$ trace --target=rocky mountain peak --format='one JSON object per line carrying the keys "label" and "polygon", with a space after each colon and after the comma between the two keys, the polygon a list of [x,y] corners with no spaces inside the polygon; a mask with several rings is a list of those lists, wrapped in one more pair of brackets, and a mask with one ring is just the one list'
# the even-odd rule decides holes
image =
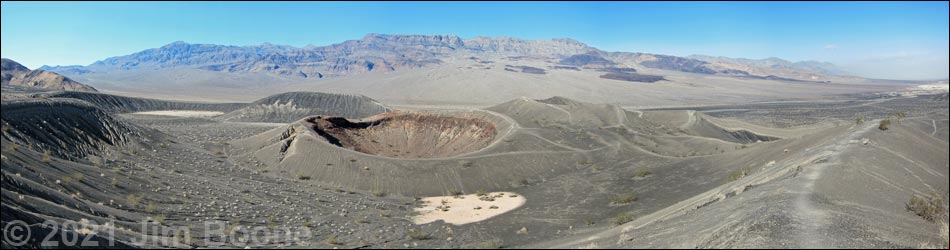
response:
{"label": "rocky mountain peak", "polygon": [[454,35],[395,35],[371,33],[366,35],[362,40],[363,43],[378,44],[397,44],[403,46],[438,46],[457,47],[459,48],[464,46],[462,39]]}

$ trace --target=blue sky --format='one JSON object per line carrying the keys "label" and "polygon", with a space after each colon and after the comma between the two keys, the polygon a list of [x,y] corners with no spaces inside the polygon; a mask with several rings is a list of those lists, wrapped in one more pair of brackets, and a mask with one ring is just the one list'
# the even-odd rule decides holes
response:
{"label": "blue sky", "polygon": [[528,39],[572,38],[607,51],[647,52],[683,56],[695,54],[762,59],[773,56],[790,60],[817,60],[833,62],[861,75],[880,78],[907,79],[948,78],[948,40],[948,2],[767,2],[759,3],[737,2],[374,2],[84,2],[2,2],[0,37],[2,57],[14,59],[31,68],[43,65],[86,65],[111,56],[124,55],[178,41],[232,45],[252,45],[266,42],[291,46],[325,45],[361,38],[368,33],[407,34],[454,34],[466,38],[478,36],[510,36]]}

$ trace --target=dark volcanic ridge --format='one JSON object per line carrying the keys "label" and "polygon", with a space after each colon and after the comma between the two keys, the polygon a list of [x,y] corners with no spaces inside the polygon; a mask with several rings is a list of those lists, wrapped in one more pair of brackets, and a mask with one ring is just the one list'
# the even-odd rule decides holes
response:
{"label": "dark volcanic ridge", "polygon": [[423,158],[444,158],[477,151],[487,146],[494,141],[497,131],[495,124],[481,118],[462,115],[452,116],[425,113],[405,112],[389,112],[355,122],[341,117],[331,117],[319,116],[306,119],[311,129],[324,138],[331,144],[363,153],[387,157],[408,159]]}
{"label": "dark volcanic ridge", "polygon": [[313,92],[290,92],[267,97],[257,101],[243,108],[224,115],[218,119],[225,121],[289,123],[297,121],[305,117],[317,115],[330,116],[337,116],[349,118],[358,118],[367,117],[390,111],[391,109],[372,99],[364,96],[336,94]]}
{"label": "dark volcanic ridge", "polygon": [[106,112],[96,107],[84,102],[73,100],[17,100],[2,103],[2,113],[3,140],[21,145],[25,145],[33,150],[47,155],[65,159],[75,159],[97,154],[101,149],[112,146],[120,146],[137,138],[144,137],[136,126],[114,118]]}
{"label": "dark volcanic ridge", "polygon": [[391,109],[373,99],[363,96],[313,92],[291,92],[270,96],[251,103],[208,103],[160,100],[156,99],[129,97],[100,93],[65,91],[30,94],[29,97],[37,99],[77,100],[85,102],[98,108],[105,112],[119,114],[152,111],[182,110],[187,111],[215,111],[225,113],[213,119],[221,121],[236,122],[291,123],[306,117],[317,115],[338,116],[353,118],[367,117],[390,111]]}
{"label": "dark volcanic ridge", "polygon": [[230,112],[244,107],[248,105],[243,103],[204,103],[192,102],[170,101],[145,98],[129,97],[100,93],[79,92],[67,91],[34,94],[33,98],[47,99],[50,98],[71,99],[80,100],[90,103],[103,110],[112,113],[129,113],[149,111],[168,110],[194,110],[211,111]]}

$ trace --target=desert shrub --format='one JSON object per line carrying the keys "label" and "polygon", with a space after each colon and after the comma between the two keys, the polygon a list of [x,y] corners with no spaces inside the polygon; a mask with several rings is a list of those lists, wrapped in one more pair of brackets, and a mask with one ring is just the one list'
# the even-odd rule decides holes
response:
{"label": "desert shrub", "polygon": [[85,176],[81,173],[75,173],[71,175],[72,179],[78,182],[82,182],[84,180]]}
{"label": "desert shrub", "polygon": [[890,119],[883,119],[885,120],[881,120],[878,128],[883,131],[884,131],[888,130],[891,124],[892,123]]}
{"label": "desert shrub", "polygon": [[749,175],[749,171],[743,168],[744,169],[739,169],[734,171],[730,174],[729,179],[732,182],[737,181]]}
{"label": "desert shrub", "polygon": [[413,240],[422,241],[431,239],[431,235],[428,233],[411,229],[408,232],[408,234],[409,238]]}
{"label": "desert shrub", "polygon": [[299,181],[300,180],[305,180],[303,181],[310,180],[313,178],[311,176],[298,176]]}
{"label": "desert shrub", "polygon": [[343,243],[339,241],[335,235],[331,235],[324,241],[328,244],[333,245],[343,245]]}
{"label": "desert shrub", "polygon": [[948,246],[950,246],[950,227],[948,227],[948,223],[947,222],[943,222],[945,223],[942,223],[941,231],[941,235],[944,242],[944,249],[947,249]]}
{"label": "desert shrub", "polygon": [[636,195],[635,193],[625,193],[627,194],[622,194],[611,198],[611,203],[620,205],[632,203],[638,200],[639,199]]}
{"label": "desert shrub", "polygon": [[907,113],[906,112],[898,111],[900,112],[896,112],[893,114],[895,118],[896,117],[898,122],[900,122],[907,117]]}
{"label": "desert shrub", "polygon": [[481,197],[490,195],[485,191],[478,191],[477,194],[477,196]]}
{"label": "desert shrub", "polygon": [[145,212],[148,213],[153,213],[157,211],[158,207],[156,203],[152,201],[151,201],[146,205]]}
{"label": "desert shrub", "polygon": [[492,240],[488,241],[482,242],[476,244],[471,248],[475,249],[498,249],[502,248],[502,244],[501,241],[497,240]]}
{"label": "desert shrub", "polygon": [[376,190],[372,192],[373,195],[377,197],[385,197],[389,194],[387,192],[380,190]]}
{"label": "desert shrub", "polygon": [[930,222],[936,222],[944,216],[946,211],[946,200],[938,194],[936,194],[929,197],[922,197],[915,195],[911,199],[906,205],[907,209],[912,212]]}
{"label": "desert shrub", "polygon": [[158,215],[152,216],[152,221],[158,224],[164,224],[165,220],[166,220],[166,216],[164,215],[160,214]]}
{"label": "desert shrub", "polygon": [[596,222],[590,219],[585,219],[584,221],[585,225],[589,227],[590,226],[592,226],[596,224]]}
{"label": "desert shrub", "polygon": [[649,171],[651,170],[642,169],[638,169],[637,171],[633,173],[634,176],[638,178],[645,178],[648,176],[654,175],[652,174],[654,173]]}
{"label": "desert shrub", "polygon": [[635,219],[634,218],[633,216],[626,213],[620,213],[622,214],[618,214],[614,220],[614,224],[618,226],[631,222]]}
{"label": "desert shrub", "polygon": [[43,156],[41,160],[44,163],[49,163],[53,160],[52,159],[50,152],[47,150],[48,151],[44,151]]}
{"label": "desert shrub", "polygon": [[127,201],[129,205],[129,206],[133,208],[138,206],[140,204],[142,197],[138,195],[133,194],[129,194],[127,197]]}
{"label": "desert shrub", "polygon": [[73,180],[72,177],[68,176],[64,176],[59,180],[57,180],[57,184],[63,185],[67,185],[71,184]]}

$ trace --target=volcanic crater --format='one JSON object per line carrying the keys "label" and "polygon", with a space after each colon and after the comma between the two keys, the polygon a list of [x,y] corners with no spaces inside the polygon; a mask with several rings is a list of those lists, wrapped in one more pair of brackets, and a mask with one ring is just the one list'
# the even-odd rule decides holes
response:
{"label": "volcanic crater", "polygon": [[495,123],[473,114],[465,113],[452,115],[418,112],[392,111],[356,121],[334,116],[316,116],[305,119],[306,124],[314,131],[333,145],[360,152],[385,157],[407,159],[440,158],[456,156],[477,151],[490,145],[495,139],[498,129]]}

